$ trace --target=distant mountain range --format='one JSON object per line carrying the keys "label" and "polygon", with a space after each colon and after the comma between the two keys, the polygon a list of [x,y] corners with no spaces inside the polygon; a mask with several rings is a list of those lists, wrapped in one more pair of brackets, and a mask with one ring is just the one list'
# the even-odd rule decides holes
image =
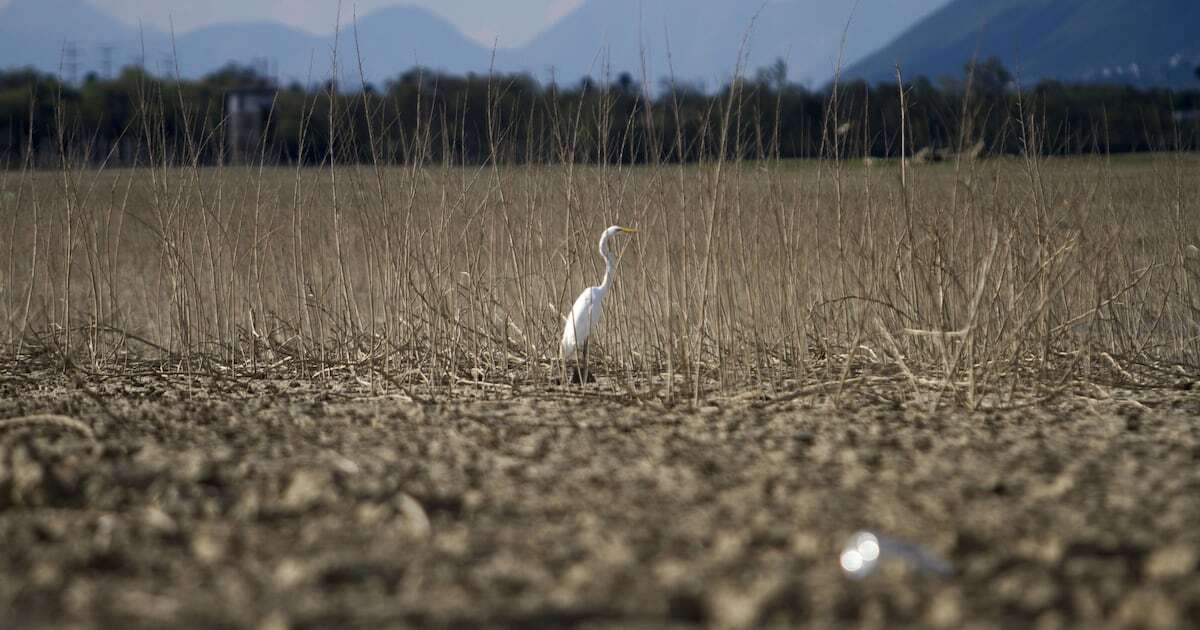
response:
{"label": "distant mountain range", "polygon": [[[744,36],[754,25],[745,50],[747,72],[771,64],[777,57],[788,60],[791,79],[817,85],[832,76],[841,52],[847,61],[860,58],[947,0],[860,0],[856,13],[851,3],[803,0],[589,0],[521,48],[492,51],[466,38],[448,21],[416,7],[386,8],[358,18],[357,25],[344,24],[337,41],[345,77],[357,80],[359,51],[367,81],[380,83],[417,64],[456,73],[489,71],[493,63],[498,70],[525,71],[544,81],[553,74],[559,81],[574,82],[585,76],[628,71],[640,78],[644,50],[647,70],[653,81],[673,73],[679,80],[715,86],[733,73]],[[143,61],[151,72],[180,71],[186,78],[204,75],[233,60],[245,64],[263,61],[281,80],[319,81],[329,77],[335,37],[316,35],[274,23],[236,23],[215,25],[173,35],[154,29],[126,25],[83,0],[14,0],[0,12],[0,65],[8,67],[28,65],[74,77]],[[849,28],[844,51],[840,45],[848,24]]]}
{"label": "distant mountain range", "polygon": [[897,62],[908,76],[961,76],[965,61],[974,58],[998,57],[1025,84],[1048,78],[1064,80],[1200,88],[1194,70],[1200,63],[1200,0],[955,0],[919,22],[883,48],[849,67],[845,75],[874,81],[892,79]]}
{"label": "distant mountain range", "polygon": [[843,62],[857,60],[895,36],[921,16],[943,5],[947,0],[860,0],[856,10],[854,2],[811,0],[589,0],[520,49],[505,52],[500,58],[506,65],[532,71],[536,76],[546,74],[551,67],[561,76],[601,75],[606,61],[612,73],[627,71],[640,78],[644,58],[651,81],[673,75],[680,80],[705,82],[710,88],[732,75],[745,39],[744,70],[750,73],[781,58],[788,62],[790,79],[818,85],[834,75],[841,55]]}
{"label": "distant mountain range", "polygon": [[338,36],[321,36],[270,22],[218,24],[172,35],[159,30],[128,25],[83,0],[14,0],[0,12],[0,67],[31,66],[77,79],[140,62],[156,74],[176,71],[191,79],[211,72],[231,61],[262,66],[283,81],[319,82],[329,78],[335,40],[345,81],[357,82],[359,59],[366,79],[379,85],[417,64],[451,72],[524,71],[543,81],[553,75],[561,82],[628,71],[640,80],[643,63],[652,82],[672,74],[679,80],[715,87],[732,75],[747,32],[744,70],[749,74],[781,57],[787,61],[791,80],[818,86],[832,79],[841,59],[844,77],[889,80],[899,62],[908,76],[961,75],[963,65],[974,56],[998,56],[1025,81],[1046,78],[1163,85],[1196,85],[1193,69],[1200,61],[1200,0],[860,0],[856,3],[824,0],[589,0],[522,47],[492,51],[463,36],[448,20],[416,7],[387,8],[359,17],[356,24],[343,24]]}
{"label": "distant mountain range", "polygon": [[306,83],[327,79],[331,74],[335,45],[343,77],[351,86],[359,81],[359,60],[364,78],[369,82],[380,83],[415,65],[424,65],[456,73],[486,70],[490,53],[465,37],[449,22],[423,9],[404,7],[383,9],[342,27],[337,36],[322,37],[274,23],[235,23],[203,27],[176,37],[176,53],[188,76],[203,75],[231,61],[247,64],[253,60],[269,61],[270,72],[285,80]]}
{"label": "distant mountain range", "polygon": [[246,65],[263,65],[284,81],[319,82],[330,77],[335,40],[344,77],[357,81],[360,56],[367,81],[381,82],[418,63],[457,73],[487,69],[490,52],[472,42],[447,21],[423,9],[406,7],[387,8],[373,13],[354,24],[348,15],[337,37],[316,35],[271,22],[218,24],[176,34],[127,25],[83,0],[15,0],[0,12],[0,65],[6,67],[33,66],[42,70],[80,78],[91,72],[115,71],[127,65],[144,64],[150,71],[162,74],[179,72],[186,77],[199,77],[233,61]]}

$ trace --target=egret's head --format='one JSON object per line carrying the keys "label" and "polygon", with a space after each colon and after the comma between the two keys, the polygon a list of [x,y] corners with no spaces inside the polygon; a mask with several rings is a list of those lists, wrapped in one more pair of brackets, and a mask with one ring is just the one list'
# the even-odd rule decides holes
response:
{"label": "egret's head", "polygon": [[600,240],[599,247],[602,256],[608,258],[608,242],[611,237],[618,234],[634,234],[638,231],[636,229],[619,226],[614,225],[605,230]]}
{"label": "egret's head", "polygon": [[603,237],[605,239],[617,234],[636,234],[638,230],[631,228],[614,225],[610,227],[604,232]]}

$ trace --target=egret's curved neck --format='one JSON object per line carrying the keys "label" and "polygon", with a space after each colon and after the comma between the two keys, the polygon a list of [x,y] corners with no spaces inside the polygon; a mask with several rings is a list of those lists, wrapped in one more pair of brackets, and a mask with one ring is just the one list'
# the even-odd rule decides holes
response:
{"label": "egret's curved neck", "polygon": [[607,237],[601,239],[600,244],[600,254],[605,260],[605,274],[602,282],[599,288],[602,293],[607,292],[611,286],[615,272],[615,264],[612,253],[609,249],[607,243]]}

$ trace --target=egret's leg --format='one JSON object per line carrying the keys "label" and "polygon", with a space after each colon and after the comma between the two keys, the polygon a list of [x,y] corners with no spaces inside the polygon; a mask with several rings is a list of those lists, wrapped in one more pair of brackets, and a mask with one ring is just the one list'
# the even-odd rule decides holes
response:
{"label": "egret's leg", "polygon": [[581,385],[585,387],[588,382],[589,373],[588,366],[588,346],[586,343],[582,349],[582,359],[580,376],[581,380]]}

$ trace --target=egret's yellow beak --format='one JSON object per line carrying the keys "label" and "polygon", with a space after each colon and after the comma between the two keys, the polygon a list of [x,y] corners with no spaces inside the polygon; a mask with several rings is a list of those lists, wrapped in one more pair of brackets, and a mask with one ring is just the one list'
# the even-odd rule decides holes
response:
{"label": "egret's yellow beak", "polygon": [[621,226],[620,231],[623,233],[631,234],[635,234],[638,233],[638,229],[622,227]]}

